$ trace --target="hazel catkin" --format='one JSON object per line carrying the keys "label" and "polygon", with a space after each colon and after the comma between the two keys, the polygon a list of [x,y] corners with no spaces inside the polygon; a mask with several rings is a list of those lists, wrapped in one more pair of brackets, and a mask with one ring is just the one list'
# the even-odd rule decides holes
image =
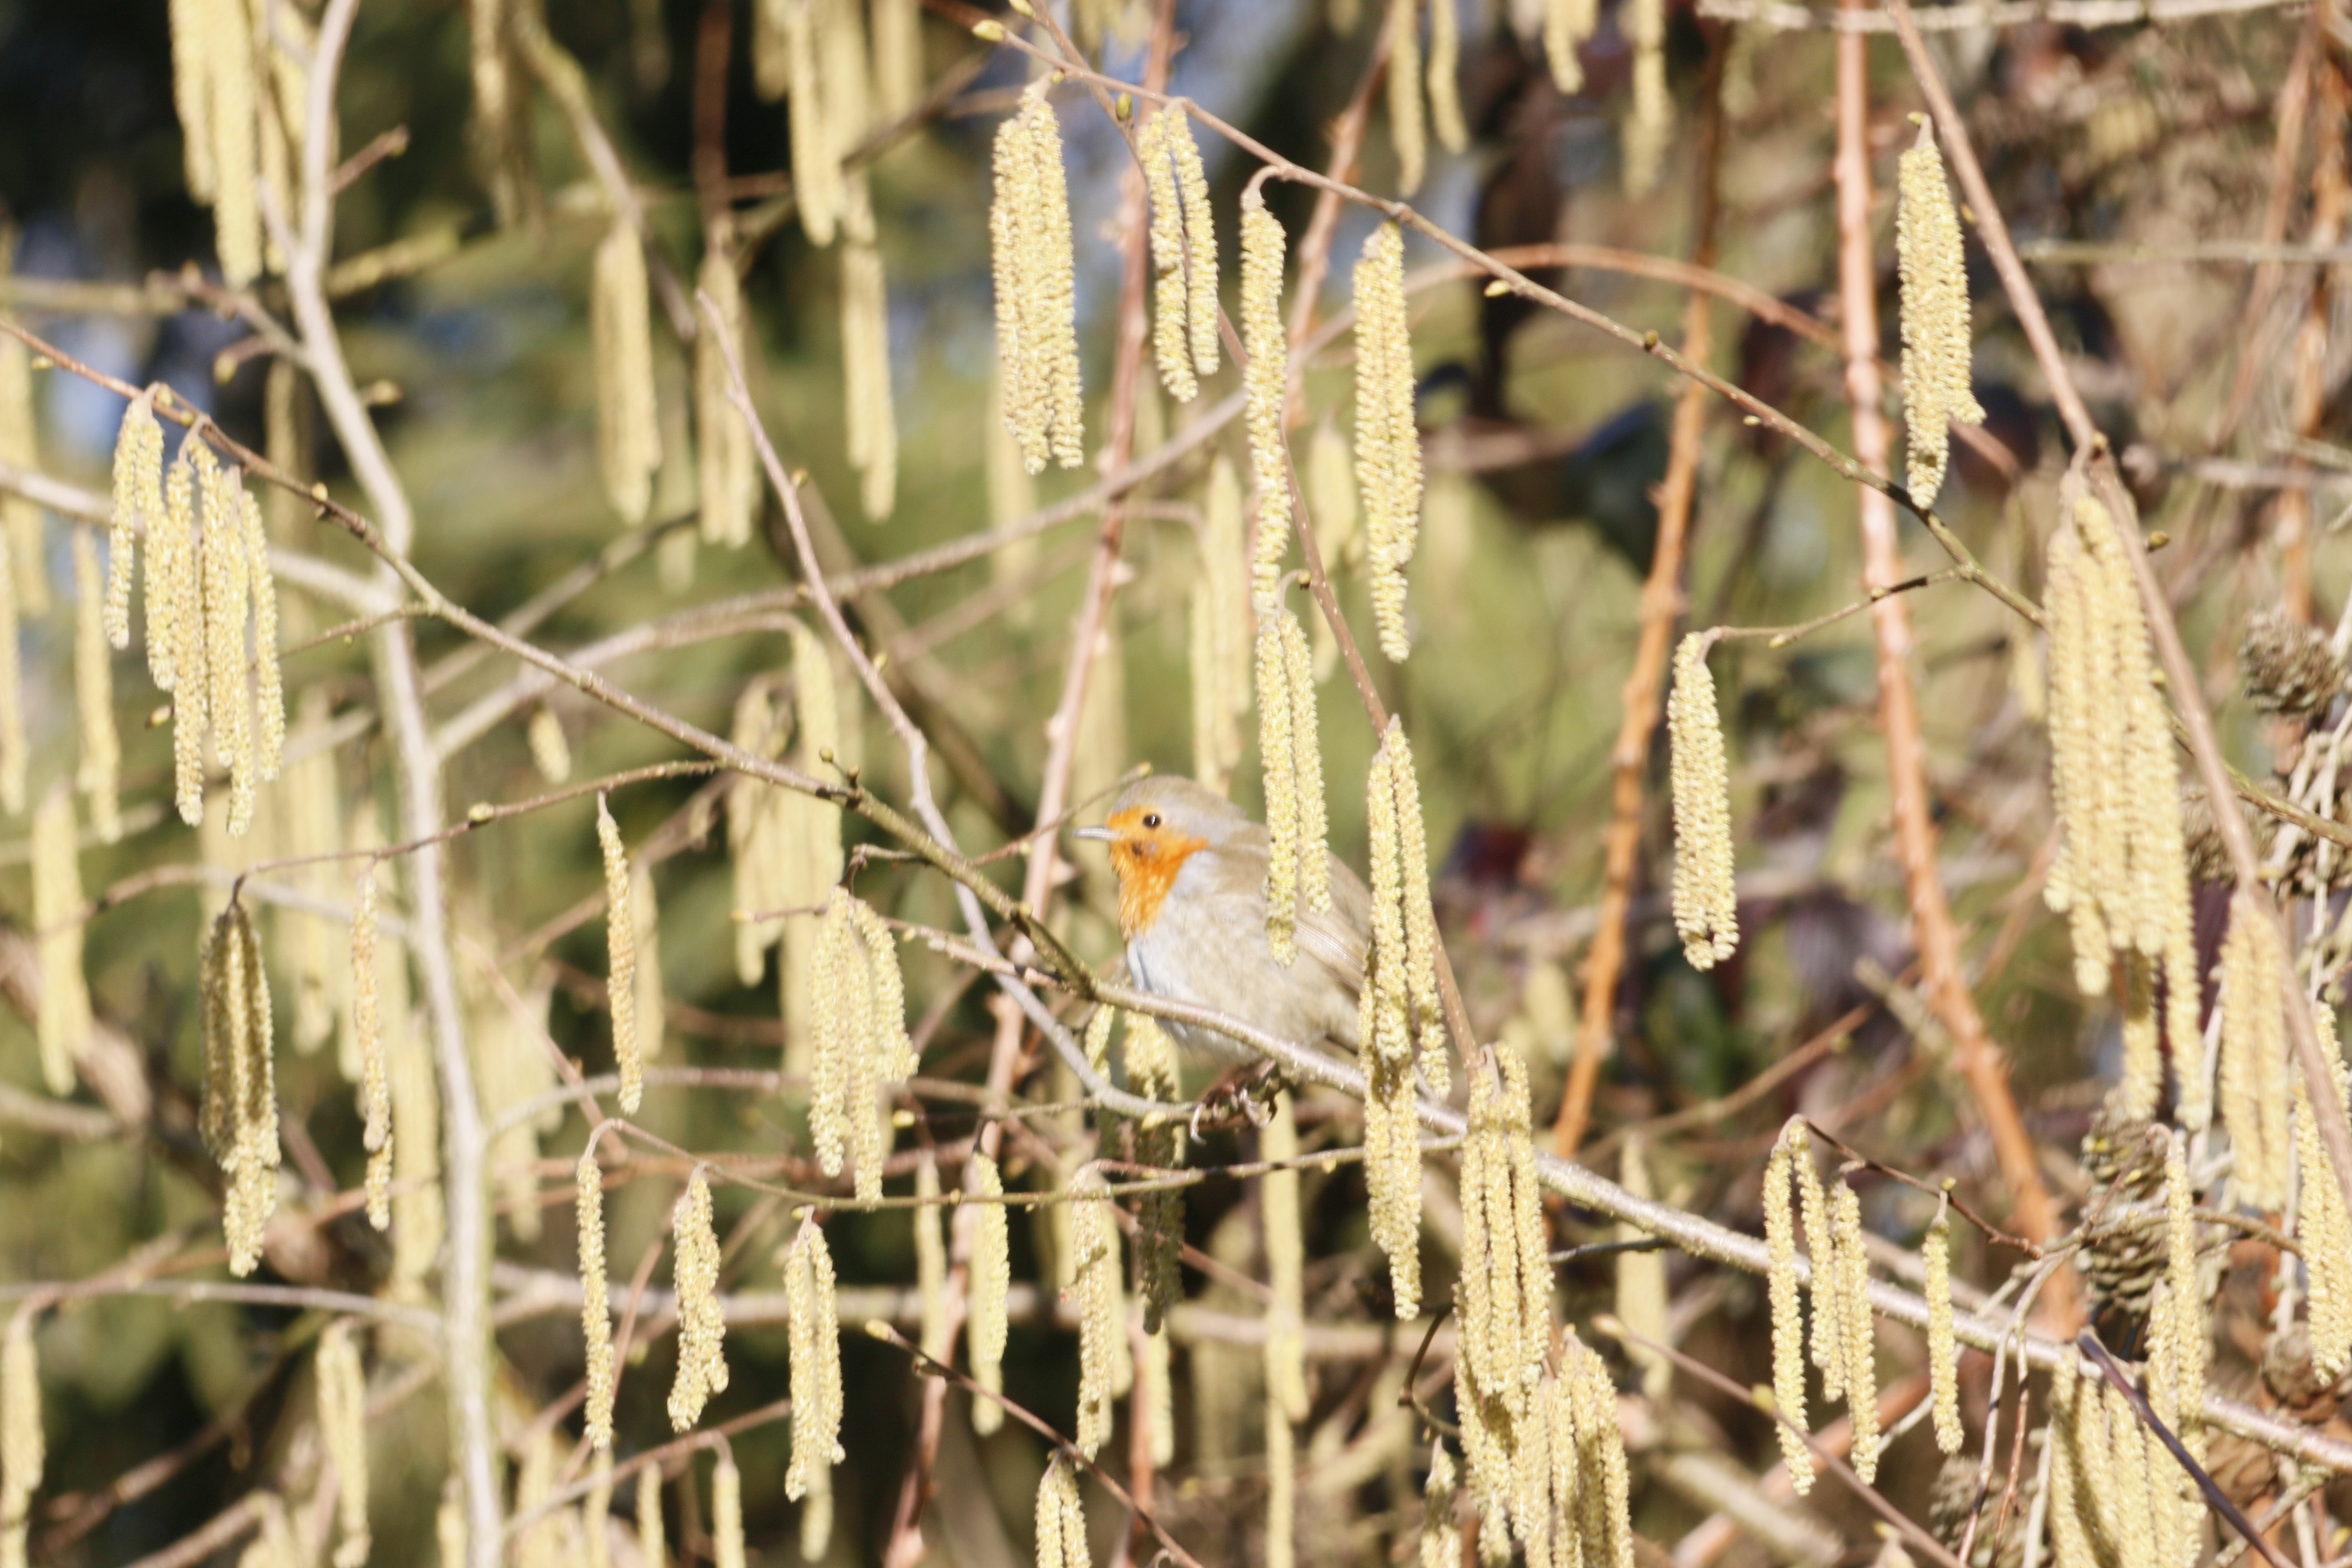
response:
{"label": "hazel catkin", "polygon": [[1668,711],[1675,853],[1672,897],[1676,927],[1683,939],[1686,962],[1698,970],[1708,970],[1736,951],[1738,932],[1728,773],[1714,683],[1706,660],[1711,640],[1704,632],[1686,635],[1677,651]]}
{"label": "hazel catkin", "polygon": [[1897,254],[1901,287],[1901,321],[1908,488],[1917,506],[1930,507],[1940,489],[1948,464],[1950,422],[1980,426],[1986,416],[1970,391],[1972,355],[1969,298],[1960,230],[1931,122],[1922,118],[1916,143],[1901,154],[1898,163]]}

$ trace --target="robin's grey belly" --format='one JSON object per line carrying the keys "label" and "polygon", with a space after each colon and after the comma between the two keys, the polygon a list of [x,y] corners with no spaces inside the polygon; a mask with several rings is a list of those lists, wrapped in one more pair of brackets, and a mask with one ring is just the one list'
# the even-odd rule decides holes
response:
{"label": "robin's grey belly", "polygon": [[[1294,998],[1290,975],[1276,965],[1261,937],[1254,952],[1245,942],[1230,940],[1221,942],[1190,941],[1157,927],[1128,944],[1128,965],[1139,986],[1159,996],[1224,1014],[1287,1042],[1307,1046],[1326,1032]],[[1171,1036],[1189,1049],[1226,1058],[1254,1058],[1259,1054],[1247,1045],[1216,1030],[1172,1020],[1162,1020]]]}

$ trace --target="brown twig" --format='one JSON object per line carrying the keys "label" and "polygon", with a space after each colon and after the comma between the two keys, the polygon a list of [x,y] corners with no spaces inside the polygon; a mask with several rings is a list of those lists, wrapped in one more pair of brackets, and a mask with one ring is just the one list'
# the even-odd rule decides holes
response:
{"label": "brown twig", "polygon": [[[1905,875],[1926,996],[1952,1039],[1951,1061],[1969,1089],[2011,1197],[2015,1223],[2032,1243],[2046,1244],[2062,1229],[2029,1132],[2011,1093],[2004,1053],[1991,1038],[1963,973],[1959,941],[1942,887],[1916,701],[1907,661],[1914,645],[1906,605],[1898,595],[1878,595],[1870,611],[1875,637],[1880,723],[1885,745],[1898,858]],[[1868,140],[1867,38],[1847,31],[1837,37],[1837,200],[1840,293],[1846,354],[1845,379],[1856,458],[1874,469],[1887,467],[1887,438],[1876,360],[1879,339]],[[1894,507],[1883,494],[1865,489],[1859,495],[1865,584],[1874,590],[1890,588],[1904,576]],[[2063,1278],[2043,1300],[2054,1324],[2070,1322],[2075,1297]],[[1841,0],[1846,10],[1862,10],[1862,0]]]}
{"label": "brown twig", "polygon": [[[1612,816],[1604,837],[1604,875],[1599,921],[1583,966],[1581,1012],[1570,1070],[1552,1129],[1553,1150],[1562,1158],[1574,1158],[1585,1131],[1601,1063],[1612,1048],[1626,944],[1626,926],[1643,829],[1644,784],[1673,634],[1684,610],[1683,567],[1706,410],[1707,389],[1694,380],[1685,384],[1675,405],[1665,474],[1658,493],[1653,559],[1643,588],[1635,657],[1622,687],[1621,721],[1612,752]],[[1715,257],[1724,118],[1720,89],[1729,34],[1718,28],[1710,47],[1697,165],[1693,266],[1711,270]],[[1708,295],[1694,289],[1685,300],[1681,353],[1694,363],[1705,364],[1713,351]]]}

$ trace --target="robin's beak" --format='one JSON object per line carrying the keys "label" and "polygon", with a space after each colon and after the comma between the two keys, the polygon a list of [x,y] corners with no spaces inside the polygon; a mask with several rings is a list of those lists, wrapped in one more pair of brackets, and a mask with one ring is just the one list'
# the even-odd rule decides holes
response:
{"label": "robin's beak", "polygon": [[1087,826],[1073,829],[1074,837],[1082,839],[1108,842],[1115,842],[1118,835],[1107,826]]}

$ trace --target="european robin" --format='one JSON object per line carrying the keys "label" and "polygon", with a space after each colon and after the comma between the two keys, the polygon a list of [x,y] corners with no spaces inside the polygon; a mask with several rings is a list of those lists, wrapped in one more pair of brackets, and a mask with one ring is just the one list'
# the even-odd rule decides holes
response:
{"label": "european robin", "polygon": [[[1353,1052],[1359,1045],[1358,1011],[1370,943],[1370,898],[1361,879],[1336,857],[1330,860],[1331,911],[1300,910],[1296,962],[1286,967],[1276,960],[1266,932],[1269,832],[1232,803],[1188,777],[1150,775],[1122,791],[1101,826],[1077,829],[1076,837],[1106,842],[1118,886],[1118,915],[1129,974],[1138,987],[1160,996],[1223,1012],[1280,1038],[1308,1046],[1327,1040]],[[1251,1057],[1246,1048],[1219,1033],[1165,1020],[1180,1046],[1227,1059]]]}

